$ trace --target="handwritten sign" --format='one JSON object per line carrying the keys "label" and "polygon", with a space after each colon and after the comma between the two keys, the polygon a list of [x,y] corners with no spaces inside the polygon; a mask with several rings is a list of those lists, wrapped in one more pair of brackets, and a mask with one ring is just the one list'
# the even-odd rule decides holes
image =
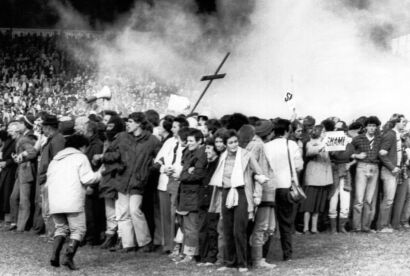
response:
{"label": "handwritten sign", "polygon": [[342,151],[346,150],[346,146],[348,143],[349,138],[347,137],[343,131],[334,131],[332,132],[326,132],[326,135],[323,141],[325,148],[326,151]]}

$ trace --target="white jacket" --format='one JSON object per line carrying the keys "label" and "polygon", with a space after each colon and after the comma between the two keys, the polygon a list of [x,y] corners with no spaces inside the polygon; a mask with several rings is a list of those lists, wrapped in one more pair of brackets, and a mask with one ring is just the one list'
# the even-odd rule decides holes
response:
{"label": "white jacket", "polygon": [[[160,173],[158,185],[158,190],[163,191],[167,191],[167,186],[169,181],[169,177],[164,173],[165,167],[171,166],[174,168],[175,172],[173,176],[177,178],[182,170],[182,166],[181,162],[182,158],[182,153],[184,148],[179,144],[175,152],[175,148],[177,145],[178,141],[175,137],[171,137],[164,143],[153,162],[162,164],[160,168]],[[176,158],[174,164],[172,164],[173,158],[176,153]]]}
{"label": "white jacket", "polygon": [[[267,157],[269,163],[273,171],[273,182],[276,188],[290,188],[291,184],[291,176],[288,158],[287,144],[287,140],[283,138],[278,138],[269,142],[264,145],[265,153]],[[289,151],[292,168],[295,181],[298,181],[297,176],[297,171],[301,171],[303,168],[303,162],[302,155],[298,146],[294,141],[289,140]]]}
{"label": "white jacket", "polygon": [[78,150],[73,148],[66,148],[55,155],[48,168],[47,175],[47,182],[50,214],[82,212],[84,211],[86,188],[84,185],[92,184],[99,181],[101,177],[100,172],[93,172],[88,159],[85,154]]}

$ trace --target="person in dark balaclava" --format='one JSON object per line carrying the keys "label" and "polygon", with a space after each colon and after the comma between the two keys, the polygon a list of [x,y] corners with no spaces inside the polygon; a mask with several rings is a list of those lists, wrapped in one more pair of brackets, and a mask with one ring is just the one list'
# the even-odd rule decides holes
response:
{"label": "person in dark balaclava", "polygon": [[[105,203],[106,223],[106,230],[105,234],[106,236],[105,240],[101,246],[102,249],[111,249],[115,247],[117,236],[117,231],[118,227],[115,218],[115,199],[117,195],[112,182],[115,176],[121,169],[121,164],[116,163],[108,164],[103,160],[103,154],[94,155],[93,163],[102,162],[105,167],[99,187],[99,197],[104,199]],[[125,130],[125,125],[122,119],[118,115],[113,115],[108,119],[106,130],[106,139],[104,148],[107,149],[103,152],[110,152],[114,150],[111,146],[117,135]]]}
{"label": "person in dark balaclava", "polygon": [[108,141],[111,142],[114,140],[116,135],[121,132],[125,130],[125,125],[123,119],[118,116],[111,116],[108,122],[107,121],[106,132],[106,136]]}

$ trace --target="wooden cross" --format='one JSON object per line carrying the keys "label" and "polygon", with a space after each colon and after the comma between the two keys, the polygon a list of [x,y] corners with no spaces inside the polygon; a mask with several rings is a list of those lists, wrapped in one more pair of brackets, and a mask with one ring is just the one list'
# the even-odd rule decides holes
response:
{"label": "wooden cross", "polygon": [[201,81],[208,81],[208,82],[205,88],[201,94],[199,98],[191,111],[191,113],[193,113],[201,100],[214,80],[223,78],[227,75],[225,73],[223,74],[218,74],[220,70],[230,54],[229,52],[228,52],[217,69],[213,75],[202,76]]}

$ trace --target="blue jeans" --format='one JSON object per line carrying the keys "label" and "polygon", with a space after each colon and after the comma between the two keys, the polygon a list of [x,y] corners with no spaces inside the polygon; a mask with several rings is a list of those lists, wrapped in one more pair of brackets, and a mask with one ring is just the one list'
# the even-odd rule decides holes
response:
{"label": "blue jeans", "polygon": [[397,180],[395,175],[385,167],[382,167],[381,172],[381,179],[383,183],[383,199],[380,204],[380,213],[378,223],[378,228],[381,229],[388,227],[391,219],[391,212],[396,191],[397,185]]}
{"label": "blue jeans", "polygon": [[353,230],[368,230],[370,229],[372,210],[372,201],[376,190],[378,177],[379,173],[379,169],[377,164],[358,162],[356,170],[355,185],[356,185],[354,202],[353,209]]}

